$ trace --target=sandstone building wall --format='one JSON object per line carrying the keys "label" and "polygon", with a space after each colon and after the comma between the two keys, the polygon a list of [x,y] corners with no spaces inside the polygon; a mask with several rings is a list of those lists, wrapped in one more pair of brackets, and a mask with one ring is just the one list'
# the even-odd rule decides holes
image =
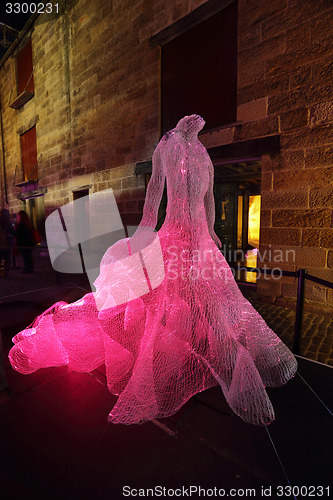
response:
{"label": "sandstone building wall", "polygon": [[[0,67],[0,89],[8,195],[8,205],[4,197],[4,179],[2,175],[1,204],[14,213],[24,206],[16,197],[20,190],[13,185],[15,166],[21,163],[19,135],[36,123],[40,184],[47,185],[48,191],[44,197],[45,215],[73,199],[73,189],[90,184],[90,193],[113,187],[124,222],[135,225],[140,219],[145,193],[145,175],[134,175],[135,163],[150,159],[160,136],[160,47],[151,47],[150,38],[204,4],[208,0],[98,0],[75,0],[65,13],[51,20],[41,16],[35,23],[32,32],[35,96],[18,111],[8,107],[15,93],[16,67],[15,53]],[[333,6],[330,0],[238,0],[238,85],[237,122],[201,137],[202,142],[208,147],[279,134],[281,150],[278,154],[262,155],[262,190],[260,251],[295,250],[295,260],[277,264],[288,271],[305,266],[311,274],[333,281],[333,230],[332,226],[333,134],[332,60],[333,52]],[[285,303],[295,299],[296,282],[292,277],[279,280],[259,280],[259,293],[268,300]],[[333,305],[333,291],[308,282],[306,298],[316,304]]]}

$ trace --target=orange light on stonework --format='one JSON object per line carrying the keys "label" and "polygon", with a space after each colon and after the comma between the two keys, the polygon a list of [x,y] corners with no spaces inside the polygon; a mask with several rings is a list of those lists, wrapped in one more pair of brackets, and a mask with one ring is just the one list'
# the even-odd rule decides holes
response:
{"label": "orange light on stonework", "polygon": [[249,196],[249,208],[248,231],[248,243],[255,248],[259,247],[260,220],[260,215],[261,195],[256,195],[254,196]]}
{"label": "orange light on stonework", "polygon": [[[253,196],[249,196],[249,202],[248,225],[248,244],[254,247],[254,248],[246,253],[246,266],[255,268],[257,265],[257,257],[259,246],[260,220],[260,211],[261,195],[255,195]],[[253,272],[247,272],[247,281],[255,283],[257,280],[257,274]]]}

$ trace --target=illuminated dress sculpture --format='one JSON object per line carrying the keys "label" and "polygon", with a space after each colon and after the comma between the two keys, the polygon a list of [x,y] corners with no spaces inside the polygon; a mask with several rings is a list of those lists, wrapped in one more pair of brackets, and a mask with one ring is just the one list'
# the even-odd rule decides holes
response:
{"label": "illuminated dress sculpture", "polygon": [[[37,319],[33,326],[16,335],[9,357],[13,367],[22,373],[30,373],[42,367],[66,365],[76,371],[89,372],[105,362],[108,387],[111,392],[120,396],[109,416],[109,422],[131,424],[168,416],[174,413],[194,394],[219,384],[230,407],[245,421],[256,424],[267,424],[274,419],[274,410],[264,387],[280,387],[295,374],[298,365],[293,355],[240,292],[230,269],[218,247],[220,243],[213,229],[215,214],[213,191],[213,166],[206,150],[197,137],[205,122],[199,115],[191,115],[182,119],[175,128],[163,136],[154,153],[152,176],[149,182],[142,220],[138,229],[132,238],[120,240],[108,249],[101,262],[100,274],[95,282],[96,292],[88,294],[73,304],[59,302]],[[126,276],[122,269],[125,256],[144,254],[145,248],[153,248],[155,238],[160,246],[163,270],[158,264],[155,254],[148,251],[137,263],[144,262],[148,271]],[[165,179],[167,183],[168,204],[165,221],[158,233],[154,232]],[[145,294],[135,292],[139,280],[148,282],[149,286]],[[116,294],[123,289],[127,290],[127,301],[115,300]],[[164,277],[155,288],[152,284],[162,273]]]}

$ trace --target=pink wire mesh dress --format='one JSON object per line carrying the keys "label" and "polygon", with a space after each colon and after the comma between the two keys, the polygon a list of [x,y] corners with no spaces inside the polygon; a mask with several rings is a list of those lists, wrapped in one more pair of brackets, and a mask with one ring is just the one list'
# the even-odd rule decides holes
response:
{"label": "pink wire mesh dress", "polygon": [[[43,367],[66,365],[73,370],[87,373],[105,362],[109,390],[120,397],[109,415],[109,422],[131,424],[168,416],[174,413],[194,394],[219,384],[230,407],[245,421],[256,424],[267,424],[274,419],[274,411],[264,386],[277,387],[287,382],[296,372],[297,364],[293,355],[240,292],[230,269],[218,247],[220,243],[213,229],[215,214],[213,191],[213,168],[208,153],[196,136],[205,123],[198,114],[181,119],[176,128],[164,135],[154,152],[152,176],[148,186],[142,221],[133,237],[121,240],[109,248],[102,259],[99,276],[95,282],[96,292],[88,294],[73,304],[57,303],[36,320],[33,326],[16,335],[9,357],[13,367],[25,375]],[[152,235],[158,236],[163,258],[164,278],[158,286],[152,287],[155,266],[157,275],[161,270],[154,263],[154,256],[146,256],[146,272],[137,275],[120,271],[126,256],[135,255],[152,241]],[[158,233],[154,232],[165,179],[167,183],[168,202],[165,222]],[[150,280],[148,292],[140,296],[134,292],[139,280]],[[117,304],[115,298],[120,289],[126,289],[128,300]]]}

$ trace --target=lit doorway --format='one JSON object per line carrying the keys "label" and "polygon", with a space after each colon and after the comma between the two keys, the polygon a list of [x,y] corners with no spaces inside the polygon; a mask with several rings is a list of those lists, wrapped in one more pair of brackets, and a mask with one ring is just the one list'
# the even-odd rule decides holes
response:
{"label": "lit doorway", "polygon": [[45,215],[44,200],[44,196],[39,196],[37,197],[29,198],[24,201],[24,210],[27,212],[34,227],[43,238],[45,237]]}
{"label": "lit doorway", "polygon": [[[246,160],[248,161],[227,162],[215,166],[214,196],[215,200],[215,231],[222,243],[221,250],[229,264],[233,267],[257,267],[257,260],[259,248],[261,189],[261,168],[259,160]],[[256,273],[243,270],[236,272],[236,280],[256,283]]]}

